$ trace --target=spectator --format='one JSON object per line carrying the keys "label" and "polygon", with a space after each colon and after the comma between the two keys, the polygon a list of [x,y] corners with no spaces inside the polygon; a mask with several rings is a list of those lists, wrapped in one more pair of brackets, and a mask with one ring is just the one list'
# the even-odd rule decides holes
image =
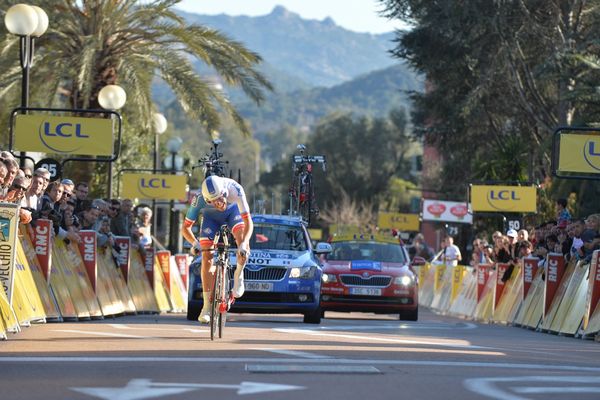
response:
{"label": "spectator", "polygon": [[120,211],[111,221],[111,230],[114,235],[119,236],[127,236],[131,237],[131,226],[133,222],[132,214],[133,202],[129,199],[124,199],[121,203]]}
{"label": "spectator", "polygon": [[[573,221],[569,227],[568,232],[572,239],[572,243],[569,254],[570,254],[570,258],[575,258],[578,260],[585,258],[585,251],[584,246],[583,234],[585,230],[585,225],[582,220],[578,219]],[[590,235],[586,234],[586,239]]]}
{"label": "spectator", "polygon": [[508,237],[508,242],[509,244],[508,249],[511,259],[514,259],[517,251],[517,242],[518,232],[514,229],[509,229],[506,234],[507,239]]}
{"label": "spectator", "polygon": [[33,176],[38,176],[43,178],[44,182],[43,192],[45,192],[49,184],[51,176],[50,172],[45,168],[41,167],[35,170]]}
{"label": "spectator", "polygon": [[446,266],[450,266],[454,267],[458,265],[458,262],[462,261],[462,256],[460,250],[458,246],[454,245],[452,236],[447,236],[445,239],[445,246],[443,252],[442,258]]}
{"label": "spectator", "polygon": [[117,216],[120,210],[120,208],[121,204],[119,200],[115,199],[111,199],[110,202],[109,209],[108,207],[107,215],[111,220]]}
{"label": "spectator", "polygon": [[8,191],[8,190],[17,174],[19,170],[19,166],[17,162],[12,158],[4,158],[0,159],[5,165],[7,169],[7,173],[1,186],[0,191],[0,196],[5,197]]}
{"label": "spectator", "polygon": [[38,203],[43,193],[43,189],[45,184],[44,179],[40,176],[33,176],[31,180],[31,184],[28,189],[23,199],[22,198],[21,206],[28,209],[33,212],[38,210]]}
{"label": "spectator", "polygon": [[482,241],[478,238],[477,238],[472,242],[473,250],[471,254],[471,259],[469,263],[469,265],[474,266],[474,267],[481,263],[482,261],[483,254],[481,246]]}
{"label": "spectator", "polygon": [[105,248],[114,246],[114,238],[110,229],[110,217],[104,216],[99,218],[99,227],[97,233],[98,247]]}
{"label": "spectator", "polygon": [[517,241],[519,242],[528,241],[529,239],[529,232],[525,229],[521,229],[517,231]]}
{"label": "spectator", "polygon": [[423,258],[428,261],[431,261],[434,256],[434,253],[430,246],[426,244],[423,234],[419,233],[415,237],[413,241],[413,246],[415,250],[415,255]]}
{"label": "spectator", "polygon": [[33,175],[32,169],[29,167],[24,167],[21,169],[23,172],[23,174],[26,179],[27,184],[28,188],[31,184],[31,182]]}
{"label": "spectator", "polygon": [[76,204],[75,212],[77,213],[81,211],[82,211],[82,205],[83,201],[87,199],[89,192],[89,188],[88,183],[84,182],[78,182],[75,187]]}
{"label": "spectator", "polygon": [[101,209],[99,206],[95,205],[91,202],[86,201],[84,205],[84,209],[81,213],[77,214],[77,216],[80,222],[82,230],[96,230],[95,225],[98,219],[101,215]]}
{"label": "spectator", "polygon": [[79,218],[74,214],[75,204],[74,199],[69,199],[64,206],[63,211],[62,217],[61,226],[65,231],[79,231],[81,224],[80,226]]}
{"label": "spectator", "polygon": [[4,190],[4,186],[3,183],[6,178],[8,174],[8,170],[6,166],[3,162],[0,162],[0,201],[6,194],[6,190]]}
{"label": "spectator", "polygon": [[509,239],[504,236],[499,236],[496,241],[495,248],[494,261],[500,263],[508,263],[512,259]]}
{"label": "spectator", "polygon": [[26,178],[23,176],[17,176],[12,182],[3,201],[9,203],[15,203],[20,204],[22,199],[27,191],[28,187],[26,182]]}
{"label": "spectator", "polygon": [[567,200],[564,198],[560,198],[556,201],[557,215],[557,225],[562,228],[567,226],[571,222],[572,218],[570,213],[567,208]]}
{"label": "spectator", "polygon": [[152,221],[152,210],[148,207],[139,207],[138,212],[139,220],[136,228],[139,235],[139,245],[142,247],[148,247],[152,245],[152,237],[151,233]]}
{"label": "spectator", "polygon": [[58,214],[60,213],[60,200],[62,196],[64,189],[63,185],[56,181],[49,184],[45,194],[42,196],[41,203],[39,207],[39,210],[45,218],[48,218],[52,211]]}

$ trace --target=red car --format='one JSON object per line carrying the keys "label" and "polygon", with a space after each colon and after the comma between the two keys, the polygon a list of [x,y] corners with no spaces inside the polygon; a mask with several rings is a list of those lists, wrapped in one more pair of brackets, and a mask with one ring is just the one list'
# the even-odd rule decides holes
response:
{"label": "red car", "polygon": [[393,237],[352,235],[335,239],[332,243],[333,250],[327,257],[323,270],[321,293],[321,307],[323,311],[352,311],[382,313],[399,313],[400,320],[416,321],[418,317],[418,279],[411,265],[421,265],[425,263],[424,259],[417,257],[411,262],[406,248]]}

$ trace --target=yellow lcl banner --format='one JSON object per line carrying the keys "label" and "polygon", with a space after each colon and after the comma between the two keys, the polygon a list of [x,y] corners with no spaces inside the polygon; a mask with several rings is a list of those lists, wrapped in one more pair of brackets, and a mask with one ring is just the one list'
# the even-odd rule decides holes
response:
{"label": "yellow lcl banner", "polygon": [[395,229],[403,231],[419,231],[419,218],[418,214],[408,214],[388,212],[378,212],[378,227],[382,229]]}
{"label": "yellow lcl banner", "polygon": [[113,128],[112,119],[75,117],[64,117],[44,115],[17,115],[15,125],[15,149],[22,151],[65,154],[70,155],[113,156]]}
{"label": "yellow lcl banner", "polygon": [[155,174],[146,173],[124,173],[122,176],[122,187],[123,189],[122,196],[126,198],[156,199],[169,200],[182,200],[186,198],[186,191],[187,177],[183,175]]}
{"label": "yellow lcl banner", "polygon": [[471,188],[471,204],[473,212],[532,212],[536,212],[537,208],[536,204],[537,196],[536,188],[532,186],[507,186],[473,185]]}
{"label": "yellow lcl banner", "polygon": [[590,135],[571,133],[560,134],[559,147],[559,158],[557,171],[562,172],[567,172],[590,173],[596,174],[600,173],[600,135]]}

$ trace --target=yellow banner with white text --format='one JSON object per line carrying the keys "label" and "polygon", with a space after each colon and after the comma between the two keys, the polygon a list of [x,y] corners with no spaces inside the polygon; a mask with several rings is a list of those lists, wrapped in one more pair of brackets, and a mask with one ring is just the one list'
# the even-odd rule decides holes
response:
{"label": "yellow banner with white text", "polygon": [[99,118],[69,117],[42,115],[17,115],[15,125],[15,150],[70,155],[113,156],[113,123],[111,119]]}
{"label": "yellow banner with white text", "polygon": [[520,212],[524,213],[529,212],[536,212],[537,208],[536,202],[537,198],[536,188],[533,186],[526,186],[474,185],[471,188],[471,207],[474,212]]}
{"label": "yellow banner with white text", "polygon": [[186,198],[187,182],[187,177],[183,175],[155,174],[146,173],[123,173],[122,178],[122,197],[127,198],[155,199],[170,200],[183,200]]}

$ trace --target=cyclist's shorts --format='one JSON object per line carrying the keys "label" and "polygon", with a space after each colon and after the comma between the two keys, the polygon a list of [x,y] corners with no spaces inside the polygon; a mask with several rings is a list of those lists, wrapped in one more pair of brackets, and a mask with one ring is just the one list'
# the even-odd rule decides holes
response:
{"label": "cyclist's shorts", "polygon": [[222,212],[212,208],[207,208],[203,210],[203,216],[201,228],[199,235],[200,236],[199,240],[201,245],[212,243],[216,234],[224,223],[229,227],[230,231],[233,232],[244,227],[244,223],[240,214],[237,204],[231,204]]}

